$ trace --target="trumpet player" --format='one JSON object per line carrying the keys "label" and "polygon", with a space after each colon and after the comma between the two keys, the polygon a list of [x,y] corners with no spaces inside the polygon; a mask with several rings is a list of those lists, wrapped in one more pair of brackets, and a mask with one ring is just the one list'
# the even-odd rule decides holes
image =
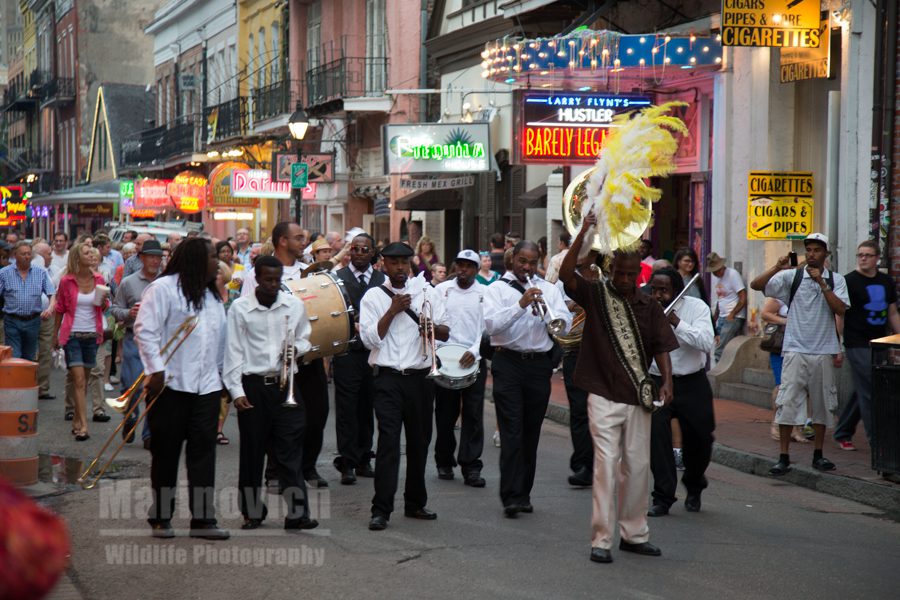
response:
{"label": "trumpet player", "polygon": [[[240,433],[239,504],[244,520],[242,530],[257,529],[266,517],[267,509],[261,499],[263,467],[267,447],[272,447],[279,469],[278,477],[288,509],[284,524],[285,529],[312,529],[319,524],[309,516],[306,488],[302,472],[302,455],[305,418],[303,401],[291,407],[286,400],[294,385],[295,361],[286,346],[293,343],[295,356],[301,356],[309,350],[310,324],[303,302],[286,292],[280,290],[283,266],[276,257],[262,256],[257,259],[254,271],[256,285],[253,294],[236,299],[228,313],[227,332],[223,379],[238,412],[238,424]],[[285,340],[281,345],[272,342],[280,339]]]}
{"label": "trumpet player", "polygon": [[514,518],[520,513],[533,513],[530,495],[534,482],[537,452],[541,427],[549,401],[552,374],[561,357],[548,330],[550,320],[562,319],[556,333],[566,333],[571,325],[572,316],[556,286],[535,276],[540,248],[534,243],[523,239],[514,246],[512,256],[512,269],[486,290],[484,300],[485,329],[495,350],[492,362],[493,394],[502,446],[500,457],[500,494],[505,517]]}
{"label": "trumpet player", "polygon": [[375,393],[373,402],[378,426],[378,436],[374,482],[375,490],[368,528],[374,531],[385,530],[394,508],[394,498],[398,485],[401,428],[405,428],[407,465],[404,496],[404,515],[409,518],[432,520],[438,516],[426,508],[427,494],[424,475],[431,432],[434,393],[432,381],[427,376],[434,366],[434,340],[447,341],[449,334],[442,299],[421,277],[409,280],[411,248],[404,244],[396,242],[385,247],[382,252],[386,282],[367,291],[361,300],[360,339],[370,350],[369,362],[373,368]]}
{"label": "trumpet player", "polygon": [[[162,274],[144,290],[134,327],[134,334],[147,378],[144,384],[148,399],[158,398],[149,414],[151,441],[151,481],[153,500],[148,519],[154,538],[174,538],[171,519],[174,512],[178,469],[182,445],[187,441],[186,460],[191,518],[190,537],[214,540],[228,539],[230,533],[218,528],[214,510],[215,460],[217,424],[222,386],[221,372],[225,339],[225,310],[214,286],[219,264],[215,249],[209,239],[189,238],[178,245]],[[183,342],[170,356],[162,356],[162,347],[180,333],[191,319],[194,323]]]}

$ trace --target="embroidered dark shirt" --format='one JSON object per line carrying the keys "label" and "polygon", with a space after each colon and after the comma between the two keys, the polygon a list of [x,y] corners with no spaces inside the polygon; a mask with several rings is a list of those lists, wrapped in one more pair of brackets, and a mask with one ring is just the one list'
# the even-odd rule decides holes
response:
{"label": "embroidered dark shirt", "polygon": [[[578,290],[572,290],[566,285],[566,294],[584,309],[586,316],[582,341],[574,374],[574,385],[589,393],[601,396],[611,401],[634,405],[638,404],[637,393],[624,367],[617,356],[610,333],[600,312],[601,302],[596,284],[586,280],[580,275],[576,275],[578,282]],[[629,302],[639,328],[645,355],[645,363],[648,368],[656,354],[677,349],[679,344],[659,302],[648,295],[640,293],[636,290]]]}

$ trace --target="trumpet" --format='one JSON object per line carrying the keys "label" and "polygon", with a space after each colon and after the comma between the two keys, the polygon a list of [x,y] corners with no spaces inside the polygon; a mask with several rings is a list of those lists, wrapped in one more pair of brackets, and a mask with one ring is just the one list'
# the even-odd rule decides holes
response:
{"label": "trumpet", "polygon": [[[533,302],[533,306],[541,320],[545,322],[548,332],[553,336],[559,335],[565,330],[566,324],[563,318],[555,316],[550,308],[540,294]],[[527,278],[530,288],[534,288],[539,287],[533,281],[531,276]]]}
{"label": "trumpet", "polygon": [[427,296],[423,293],[424,298],[420,312],[419,328],[422,335],[422,345],[423,359],[428,357],[429,348],[431,352],[431,369],[427,376],[429,378],[435,378],[440,375],[436,355],[436,344],[433,317],[433,307]]}
{"label": "trumpet", "polygon": [[[146,373],[142,372],[131,386],[120,397],[106,399],[106,403],[117,411],[125,413],[123,419],[110,436],[86,469],[77,480],[84,490],[94,488],[127,442],[134,434],[157,400],[165,389],[165,384],[160,391],[151,398],[147,398],[147,390],[143,389],[140,395],[135,400],[133,397],[137,389],[145,383]],[[166,355],[164,365],[168,364],[173,356],[192,333],[197,325],[197,316],[189,316],[182,322],[162,348],[159,354]],[[140,404],[142,400],[146,400],[146,407],[142,414],[137,418],[129,431],[123,436],[123,440],[104,464],[96,473],[91,473],[114,439],[123,429],[134,411]]]}
{"label": "trumpet", "polygon": [[300,405],[295,401],[293,379],[293,368],[296,356],[296,350],[293,330],[289,326],[290,317],[285,315],[285,324],[286,332],[282,347],[281,359],[280,388],[283,391],[287,386],[287,397],[281,406],[288,408],[296,408]]}

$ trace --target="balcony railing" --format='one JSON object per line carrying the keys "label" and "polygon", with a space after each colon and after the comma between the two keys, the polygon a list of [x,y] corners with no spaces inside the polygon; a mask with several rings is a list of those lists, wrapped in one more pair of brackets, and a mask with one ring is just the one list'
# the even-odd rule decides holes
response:
{"label": "balcony railing", "polygon": [[167,159],[177,155],[190,154],[202,150],[202,116],[199,113],[178,117],[175,122],[169,125],[160,138],[159,147],[160,158]]}
{"label": "balcony railing", "polygon": [[74,78],[66,78],[52,77],[41,86],[41,96],[44,103],[64,103],[73,102],[75,97],[75,82]]}
{"label": "balcony railing", "polygon": [[224,103],[204,108],[203,121],[206,125],[206,141],[211,142],[223,140],[244,135],[248,128],[248,97],[240,96]]}
{"label": "balcony railing", "polygon": [[164,126],[145,130],[127,137],[122,144],[122,165],[128,167],[148,166],[161,159],[160,148],[162,138],[166,130]]}
{"label": "balcony railing", "polygon": [[388,58],[353,58],[343,57],[307,71],[308,106],[316,106],[344,98],[373,97],[383,96],[387,85],[387,76]]}
{"label": "balcony railing", "polygon": [[295,91],[298,87],[295,82],[284,80],[252,91],[253,121],[257,122],[266,120],[284,114],[293,112],[300,95]]}

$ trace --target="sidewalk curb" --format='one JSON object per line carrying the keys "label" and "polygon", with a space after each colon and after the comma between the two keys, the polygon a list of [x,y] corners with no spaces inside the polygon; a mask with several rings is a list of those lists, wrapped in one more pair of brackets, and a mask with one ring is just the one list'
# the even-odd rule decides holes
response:
{"label": "sidewalk curb", "polygon": [[[864,504],[884,511],[895,519],[900,519],[900,488],[843,476],[838,473],[823,473],[808,467],[794,464],[791,471],[777,480],[782,481],[834,496]],[[773,462],[773,458],[733,448],[716,442],[713,447],[712,461],[716,463],[742,472],[772,479],[777,479],[767,474]],[[550,403],[544,418],[565,426],[569,425],[569,407]]]}

